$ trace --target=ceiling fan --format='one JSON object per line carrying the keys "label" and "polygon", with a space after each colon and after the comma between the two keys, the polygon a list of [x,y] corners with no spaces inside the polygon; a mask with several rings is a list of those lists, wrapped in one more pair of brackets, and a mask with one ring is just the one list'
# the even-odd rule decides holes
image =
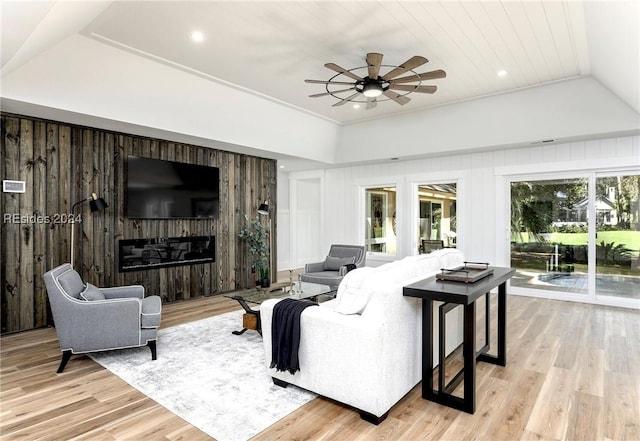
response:
{"label": "ceiling fan", "polygon": [[[432,94],[437,90],[437,86],[427,85],[421,85],[422,81],[447,77],[444,70],[436,70],[417,74],[414,69],[427,63],[428,59],[416,55],[398,66],[382,65],[383,55],[378,53],[368,53],[366,57],[367,66],[345,69],[333,63],[326,63],[324,66],[338,73],[326,81],[305,79],[305,83],[320,84],[325,84],[326,93],[308,95],[313,98],[331,95],[339,100],[333,107],[341,106],[348,102],[364,102],[361,97],[366,98],[366,109],[375,108],[377,101],[387,101],[378,97],[383,96],[401,105],[407,104],[411,99],[405,95],[415,92]],[[367,75],[363,77],[353,72],[367,68]],[[341,74],[353,80],[352,82],[336,80]],[[355,90],[356,92],[344,98],[337,94]],[[380,70],[384,66],[392,69],[380,77]],[[332,91],[329,86],[352,86]],[[412,72],[412,75],[396,78],[408,72]],[[406,84],[417,82],[417,84]]]}

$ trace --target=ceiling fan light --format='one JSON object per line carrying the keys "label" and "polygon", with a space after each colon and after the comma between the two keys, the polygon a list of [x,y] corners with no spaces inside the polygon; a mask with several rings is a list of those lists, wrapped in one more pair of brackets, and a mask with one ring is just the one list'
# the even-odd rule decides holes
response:
{"label": "ceiling fan light", "polygon": [[383,92],[382,88],[380,85],[376,84],[366,84],[363,88],[363,93],[366,97],[371,98],[375,98],[380,96]]}

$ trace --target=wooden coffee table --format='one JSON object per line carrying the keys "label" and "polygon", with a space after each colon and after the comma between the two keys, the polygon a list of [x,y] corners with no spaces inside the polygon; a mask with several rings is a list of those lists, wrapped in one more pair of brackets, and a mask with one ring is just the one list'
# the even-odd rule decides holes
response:
{"label": "wooden coffee table", "polygon": [[231,293],[224,296],[236,300],[240,304],[245,311],[243,318],[243,329],[239,331],[233,331],[233,334],[240,335],[249,330],[254,330],[262,335],[260,315],[259,309],[252,309],[250,304],[259,305],[266,300],[271,299],[279,299],[290,298],[300,300],[310,300],[319,303],[334,298],[336,294],[336,288],[325,285],[307,282],[296,282],[293,287],[289,286],[271,291],[267,289],[258,288],[254,288],[244,291]]}

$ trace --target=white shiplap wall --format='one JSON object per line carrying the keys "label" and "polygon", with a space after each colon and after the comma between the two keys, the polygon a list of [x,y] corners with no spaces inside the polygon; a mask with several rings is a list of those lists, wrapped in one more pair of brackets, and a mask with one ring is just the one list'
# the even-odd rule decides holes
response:
{"label": "white shiplap wall", "polygon": [[[391,162],[383,164],[334,168],[324,170],[323,210],[321,216],[322,241],[317,254],[323,256],[332,243],[364,243],[361,234],[363,221],[360,217],[361,206],[359,187],[366,185],[398,183],[398,221],[399,241],[398,258],[413,253],[411,229],[413,225],[411,191],[414,183],[437,180],[448,182],[458,179],[459,186],[458,219],[458,247],[463,250],[468,260],[480,260],[506,265],[504,249],[499,249],[502,243],[508,244],[501,235],[505,225],[504,207],[505,189],[502,176],[517,173],[543,173],[547,171],[573,171],[589,169],[625,167],[634,166],[640,170],[640,136],[631,136],[558,144],[445,156],[416,160]],[[286,260],[286,250],[278,250],[281,262]],[[372,255],[367,260],[372,265],[380,264]]]}

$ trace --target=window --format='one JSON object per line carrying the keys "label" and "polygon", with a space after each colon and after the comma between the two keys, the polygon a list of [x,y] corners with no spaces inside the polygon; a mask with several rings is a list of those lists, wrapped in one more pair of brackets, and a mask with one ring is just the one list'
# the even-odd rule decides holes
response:
{"label": "window", "polygon": [[445,183],[441,184],[424,184],[418,186],[418,200],[419,208],[418,231],[418,253],[427,253],[439,248],[446,247],[455,247],[457,234],[456,216],[457,192],[455,183]]}
{"label": "window", "polygon": [[372,252],[390,254],[396,254],[397,240],[396,197],[396,187],[376,187],[365,189],[365,197],[366,201],[365,214],[365,243],[367,252]]}

